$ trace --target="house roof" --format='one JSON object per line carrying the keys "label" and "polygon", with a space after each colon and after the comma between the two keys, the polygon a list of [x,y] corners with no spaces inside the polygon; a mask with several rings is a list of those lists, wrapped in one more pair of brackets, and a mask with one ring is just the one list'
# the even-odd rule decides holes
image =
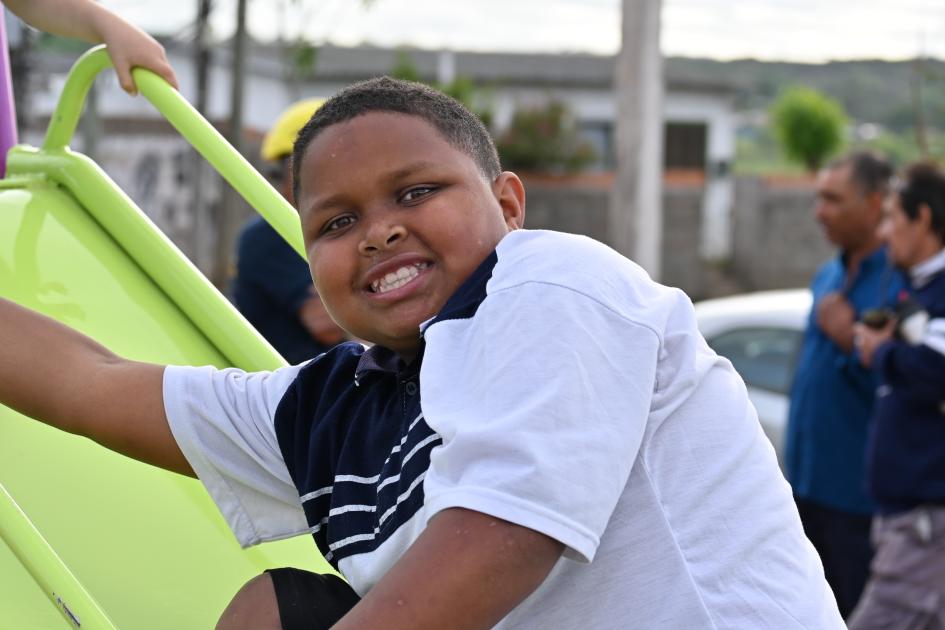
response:
{"label": "house roof", "polygon": [[[467,76],[477,84],[547,88],[558,87],[611,89],[616,57],[581,53],[514,53],[454,51],[455,76]],[[389,73],[394,69],[401,55],[406,54],[423,80],[434,81],[437,77],[437,67],[442,51],[410,48],[384,48],[372,46],[342,47],[328,44],[317,48],[313,81],[348,83]],[[245,59],[249,73],[259,76],[280,76],[285,74],[287,50],[278,44],[250,41]],[[671,64],[664,64],[667,90],[722,94],[734,94],[737,88],[730,84],[685,76],[673,75]],[[74,61],[75,51],[54,50],[52,55],[44,55],[41,64],[46,71],[66,72]],[[161,39],[170,53],[190,57],[190,43],[171,39]],[[213,64],[228,64],[230,57],[229,41],[214,46]]]}
{"label": "house roof", "polygon": [[[615,61],[614,56],[573,53],[552,54],[452,51],[456,76],[466,76],[478,84],[511,85],[530,87],[563,87],[608,89],[612,86]],[[437,67],[443,51],[408,48],[395,49],[370,46],[346,47],[325,45],[318,48],[314,75],[316,80],[347,83],[389,73],[395,68],[401,55],[407,55],[422,78],[431,81],[437,79]],[[279,45],[253,42],[248,56],[250,72],[270,75],[284,71],[284,53]],[[735,92],[735,87],[729,84],[671,75],[668,65],[663,65],[668,89],[676,91],[692,91],[730,94]],[[219,62],[225,62],[229,55],[229,49],[224,45],[217,47]]]}

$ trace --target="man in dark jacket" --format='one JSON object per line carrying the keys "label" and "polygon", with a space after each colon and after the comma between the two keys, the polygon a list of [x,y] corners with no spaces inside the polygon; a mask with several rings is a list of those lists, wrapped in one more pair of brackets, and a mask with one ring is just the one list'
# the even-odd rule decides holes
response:
{"label": "man in dark jacket", "polygon": [[908,272],[910,287],[903,295],[897,315],[880,327],[856,326],[854,340],[864,364],[873,368],[881,378],[868,448],[867,475],[869,491],[879,510],[872,529],[875,551],[870,580],[849,625],[854,630],[889,628],[945,629],[945,172],[929,164],[917,164],[908,169],[899,188],[893,194],[880,233],[888,243],[890,262]]}

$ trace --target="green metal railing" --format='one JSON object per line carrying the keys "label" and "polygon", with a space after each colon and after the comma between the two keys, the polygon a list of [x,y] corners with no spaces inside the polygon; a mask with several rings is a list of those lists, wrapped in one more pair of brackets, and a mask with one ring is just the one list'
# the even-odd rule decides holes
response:
{"label": "green metal railing", "polygon": [[[40,149],[17,145],[9,154],[6,186],[15,185],[17,178],[43,177],[65,187],[226,358],[231,364],[248,370],[274,369],[286,363],[150,220],[91,159],[68,149],[87,95],[97,74],[112,65],[103,45],[82,55],[70,72]],[[297,214],[278,192],[174,89],[152,72],[139,68],[132,71],[140,93],[163,115],[276,230],[300,255],[305,256]],[[4,488],[0,484],[0,535],[60,612],[70,627],[97,630],[115,630],[112,622]]]}

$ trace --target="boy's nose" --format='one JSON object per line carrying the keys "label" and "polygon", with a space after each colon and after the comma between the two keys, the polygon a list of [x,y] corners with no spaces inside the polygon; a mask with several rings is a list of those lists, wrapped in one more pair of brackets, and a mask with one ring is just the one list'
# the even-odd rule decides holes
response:
{"label": "boy's nose", "polygon": [[388,249],[406,236],[407,232],[403,225],[398,222],[378,222],[368,228],[359,244],[359,252],[364,255],[371,255]]}

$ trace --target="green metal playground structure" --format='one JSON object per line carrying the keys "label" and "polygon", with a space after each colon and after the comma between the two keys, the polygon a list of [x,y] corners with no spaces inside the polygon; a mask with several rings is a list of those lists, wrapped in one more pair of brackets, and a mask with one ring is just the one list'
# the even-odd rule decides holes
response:
{"label": "green metal playground structure", "polygon": [[[307,536],[242,550],[199,482],[132,461],[82,438],[56,431],[0,405],[0,629],[209,628],[240,585],[267,567],[291,565],[321,571],[330,570]],[[0,294],[82,331],[127,358],[163,363],[236,366],[249,370],[272,369],[285,362],[96,164],[68,147],[94,76],[111,65],[103,46],[82,55],[71,71],[41,147],[16,146],[8,153],[6,177],[0,181]],[[137,68],[133,73],[140,92],[301,255],[303,250],[297,215],[282,197],[171,87],[151,72]]]}

